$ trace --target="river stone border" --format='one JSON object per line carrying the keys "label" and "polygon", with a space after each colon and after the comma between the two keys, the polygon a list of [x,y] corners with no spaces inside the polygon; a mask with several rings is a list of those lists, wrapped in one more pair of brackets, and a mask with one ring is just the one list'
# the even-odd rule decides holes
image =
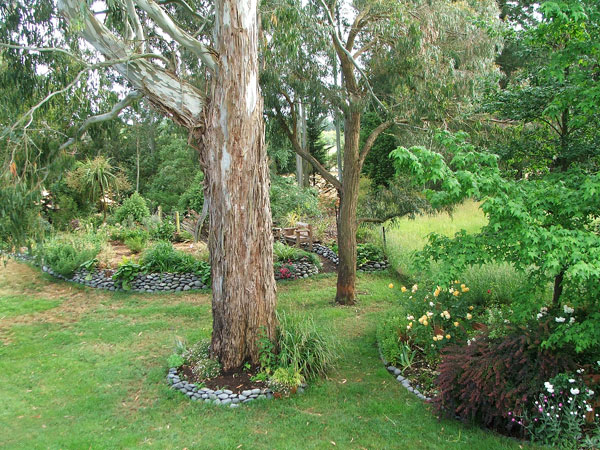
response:
{"label": "river stone border", "polygon": [[[261,389],[257,388],[249,390],[245,390],[238,394],[228,389],[218,390],[214,390],[207,388],[200,388],[194,384],[181,379],[177,372],[177,368],[170,368],[167,375],[167,382],[171,388],[180,392],[192,401],[208,403],[234,408],[238,407],[242,404],[251,402],[255,400],[270,399],[274,398],[274,394],[272,390],[268,388]],[[302,394],[306,387],[305,383],[297,389],[297,394]]]}
{"label": "river stone border", "polygon": [[378,343],[378,349],[380,358],[387,369],[406,390],[425,402],[430,402],[433,398],[428,397],[423,394],[416,388],[411,385],[409,380],[402,375],[402,371],[387,362],[382,353]]}
{"label": "river stone border", "polygon": [[[337,254],[331,249],[321,244],[313,244],[313,252],[323,257],[328,259],[338,266],[339,263],[339,258]],[[357,270],[364,272],[373,272],[385,270],[388,268],[388,262],[385,260],[381,261],[369,261],[362,265],[358,266]],[[304,249],[308,250],[308,244],[303,244]]]}
{"label": "river stone border", "polygon": [[[203,283],[200,277],[193,273],[150,273],[148,274],[139,274],[130,282],[130,288],[127,292],[147,293],[170,292],[183,292],[193,290],[201,290],[210,289],[210,286]],[[92,288],[113,291],[125,292],[120,280],[116,281],[112,279],[114,269],[96,269],[89,271],[84,268],[78,268],[70,278],[55,272],[47,265],[41,265],[41,271],[61,280],[86,286]],[[292,267],[291,276],[287,278],[282,277],[278,271],[274,270],[275,280],[307,278],[318,273],[318,267],[304,259],[298,262],[291,263],[288,267]],[[32,256],[25,254],[13,254],[8,255],[17,260],[31,263],[37,265]]]}

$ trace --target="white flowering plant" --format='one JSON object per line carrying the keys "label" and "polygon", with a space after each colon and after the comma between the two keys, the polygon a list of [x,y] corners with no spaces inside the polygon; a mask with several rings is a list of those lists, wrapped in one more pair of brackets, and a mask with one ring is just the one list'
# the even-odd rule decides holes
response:
{"label": "white flowering plant", "polygon": [[542,390],[530,406],[532,407],[520,417],[508,412],[512,422],[516,422],[523,427],[533,442],[565,448],[580,448],[579,443],[584,437],[584,424],[589,429],[597,431],[599,426],[598,416],[592,407],[592,400],[597,394],[585,385],[580,374],[560,374],[545,382]]}

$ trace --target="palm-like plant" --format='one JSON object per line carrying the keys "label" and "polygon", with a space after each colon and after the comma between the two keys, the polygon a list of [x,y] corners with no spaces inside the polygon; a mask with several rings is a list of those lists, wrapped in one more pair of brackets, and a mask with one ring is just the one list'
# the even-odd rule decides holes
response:
{"label": "palm-like plant", "polygon": [[93,202],[100,202],[103,214],[103,220],[106,221],[106,214],[108,202],[108,196],[111,191],[119,192],[119,189],[124,187],[124,181],[119,175],[117,170],[112,165],[110,159],[103,156],[98,157],[81,162],[75,170],[69,174],[68,183],[71,187],[77,190],[86,196]]}

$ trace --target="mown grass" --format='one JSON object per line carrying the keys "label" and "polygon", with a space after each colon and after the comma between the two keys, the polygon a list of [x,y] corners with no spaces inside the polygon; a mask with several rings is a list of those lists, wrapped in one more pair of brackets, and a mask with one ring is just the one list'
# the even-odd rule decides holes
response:
{"label": "mown grass", "polygon": [[305,394],[288,399],[254,403],[235,410],[193,403],[165,385],[166,359],[173,349],[176,336],[192,341],[211,335],[210,300],[208,294],[138,295],[111,294],[54,282],[22,264],[10,263],[0,274],[0,307],[11,311],[11,317],[0,318],[0,447],[32,449],[126,448],[295,449],[331,448],[368,449],[506,449],[522,447],[521,443],[472,427],[434,417],[427,406],[405,391],[387,372],[379,360],[375,343],[375,329],[380,316],[396,302],[387,285],[396,280],[388,275],[364,275],[359,278],[360,303],[352,307],[332,306],[336,279],[331,275],[279,284],[278,308],[288,312],[312,315],[320,326],[335,334],[341,343],[339,362],[327,379],[311,385]]}

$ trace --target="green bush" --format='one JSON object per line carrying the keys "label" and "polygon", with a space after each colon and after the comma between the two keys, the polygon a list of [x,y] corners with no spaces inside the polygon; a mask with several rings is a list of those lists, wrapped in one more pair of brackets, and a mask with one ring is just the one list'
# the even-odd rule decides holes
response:
{"label": "green bush", "polygon": [[128,249],[134,253],[138,253],[142,251],[145,246],[146,242],[147,241],[140,236],[132,236],[134,237],[129,237],[125,239],[124,243],[128,248]]}
{"label": "green bush", "polygon": [[170,242],[161,241],[145,251],[141,259],[144,271],[149,272],[193,273],[195,273],[199,275],[203,283],[209,284],[210,280],[210,264],[204,261],[199,260],[187,253],[175,250]]}
{"label": "green bush", "polygon": [[273,176],[271,179],[270,197],[273,222],[280,225],[284,222],[287,215],[291,213],[295,213],[302,217],[315,217],[321,215],[316,190],[309,188],[299,188],[292,178]]}
{"label": "green bush", "polygon": [[300,372],[300,371],[292,367],[278,367],[268,380],[268,386],[275,392],[287,395],[294,391],[299,386],[304,382],[304,378]]}
{"label": "green bush", "polygon": [[274,258],[276,262],[283,263],[290,261],[297,261],[303,258],[307,258],[310,262],[320,268],[321,267],[321,263],[317,255],[313,253],[308,252],[298,248],[292,247],[282,243],[283,242],[276,241],[273,246]]}
{"label": "green bush", "polygon": [[155,226],[150,229],[150,234],[153,239],[157,240],[168,241],[172,241],[174,237],[174,234],[176,230],[176,226],[166,219],[160,222]]}
{"label": "green bush", "polygon": [[140,273],[144,270],[142,266],[133,260],[124,260],[119,266],[112,276],[113,280],[121,282],[121,285],[124,290],[129,290],[131,283],[139,273]]}
{"label": "green bush", "polygon": [[279,324],[277,332],[277,366],[283,368],[290,368],[298,372],[307,379],[312,379],[326,374],[337,358],[337,342],[333,339],[333,334],[329,331],[318,329],[312,317],[290,316],[283,312],[277,315]]}
{"label": "green bush", "polygon": [[138,192],[134,192],[129,198],[125,200],[121,206],[116,211],[113,217],[118,223],[122,223],[132,219],[135,222],[141,223],[143,219],[149,216],[150,214],[146,201]]}
{"label": "green bush", "polygon": [[193,210],[200,213],[203,207],[204,197],[203,185],[204,175],[202,172],[198,172],[195,176],[193,182],[179,198],[178,207],[179,211],[184,212],[189,210]]}
{"label": "green bush", "polygon": [[374,244],[370,243],[366,243],[362,244],[357,244],[357,266],[360,266],[366,263],[371,262],[377,262],[381,261],[385,258],[383,250],[378,246]]}
{"label": "green bush", "polygon": [[181,367],[184,363],[184,359],[181,355],[177,354],[173,354],[168,357],[167,362],[169,368],[177,368]]}
{"label": "green bush", "polygon": [[71,276],[82,264],[95,258],[101,249],[101,243],[98,238],[88,234],[89,235],[64,235],[56,236],[43,243],[36,251],[36,258],[40,263],[48,266],[55,272],[64,276]]}

